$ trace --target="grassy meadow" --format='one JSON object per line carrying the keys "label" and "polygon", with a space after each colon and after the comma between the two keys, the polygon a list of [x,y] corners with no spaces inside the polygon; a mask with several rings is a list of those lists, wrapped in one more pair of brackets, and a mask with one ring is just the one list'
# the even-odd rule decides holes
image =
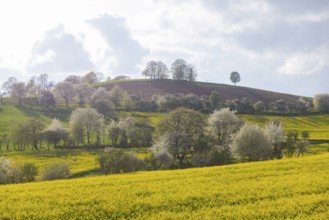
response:
{"label": "grassy meadow", "polygon": [[243,121],[247,122],[256,123],[261,125],[274,118],[277,118],[281,120],[286,130],[308,131],[310,135],[310,140],[329,140],[329,114],[319,114],[299,115],[295,114],[297,115],[281,116],[256,115],[238,115]]}
{"label": "grassy meadow", "polygon": [[[286,130],[310,131],[310,140],[329,140],[329,114],[313,114],[308,114],[298,115],[300,114],[278,116],[266,115],[238,114],[238,117],[245,122],[256,123],[261,125],[274,118],[279,118],[282,122]],[[71,113],[75,108],[73,107],[67,108],[63,106],[57,107],[53,109],[43,109],[26,106],[20,106],[12,104],[8,104],[7,107],[0,107],[0,135],[4,133],[9,133],[12,128],[17,124],[15,123],[26,119],[29,117],[36,117],[42,119],[45,124],[50,124],[53,118],[58,118],[64,125],[68,125],[68,121]],[[132,111],[130,112],[120,111],[113,114],[113,117],[135,117],[137,122],[138,123],[151,126],[156,127],[165,113],[153,112],[136,112]]]}
{"label": "grassy meadow", "polygon": [[66,180],[9,185],[0,185],[0,216],[4,219],[284,219],[329,219],[329,181],[328,177],[329,153],[308,157],[239,164],[225,166],[168,171],[153,171]]}

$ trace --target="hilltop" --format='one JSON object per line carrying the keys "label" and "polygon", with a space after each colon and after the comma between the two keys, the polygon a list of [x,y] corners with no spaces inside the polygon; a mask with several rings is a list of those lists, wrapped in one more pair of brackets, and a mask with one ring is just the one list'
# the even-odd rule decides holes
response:
{"label": "hilltop", "polygon": [[220,98],[222,101],[245,97],[252,102],[255,102],[260,100],[265,101],[273,101],[283,99],[288,102],[294,102],[300,98],[300,96],[269,91],[265,90],[258,89],[246,87],[223,84],[210,83],[204,82],[195,82],[179,81],[167,79],[160,80],[133,80],[111,81],[101,83],[97,86],[102,86],[109,90],[116,84],[131,94],[141,94],[142,98],[149,101],[154,94],[160,95],[181,93],[185,94],[192,93],[199,96],[204,95],[209,96],[212,91],[218,91],[220,95]]}

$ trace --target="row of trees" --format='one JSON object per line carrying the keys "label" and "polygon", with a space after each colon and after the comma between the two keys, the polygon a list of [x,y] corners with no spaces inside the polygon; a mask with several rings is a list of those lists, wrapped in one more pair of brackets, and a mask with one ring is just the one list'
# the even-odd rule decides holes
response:
{"label": "row of trees", "polygon": [[105,117],[94,108],[78,108],[72,112],[69,123],[69,128],[65,128],[59,120],[55,118],[50,125],[46,126],[40,119],[34,118],[30,118],[25,121],[20,122],[15,126],[10,135],[2,135],[0,138],[0,151],[3,145],[9,150],[11,145],[16,151],[22,151],[29,147],[35,150],[39,150],[40,146],[46,144],[48,147],[48,151],[52,145],[55,149],[60,145],[69,147],[82,145],[97,146],[104,144],[121,147],[143,147],[150,146],[152,141],[152,129],[149,127],[136,124],[135,119],[131,117],[124,118],[120,118],[116,121],[112,120],[106,125]]}
{"label": "row of trees", "polygon": [[197,76],[196,68],[192,64],[188,64],[185,60],[181,59],[176,59],[171,65],[170,70],[170,72],[168,68],[162,61],[156,61],[152,60],[148,62],[145,68],[142,73],[142,75],[148,78],[153,79],[165,79],[169,78],[169,72],[171,73],[173,81],[174,80],[185,80],[191,82],[191,81],[195,81]]}
{"label": "row of trees", "polygon": [[228,100],[226,100],[225,105],[225,106],[230,108],[231,110],[235,110],[240,113],[259,113],[270,112],[282,114],[289,112],[290,113],[306,113],[308,109],[312,107],[312,103],[301,97],[299,99],[294,102],[287,102],[283,99],[281,99],[274,101],[268,102],[270,101],[264,101],[260,100],[252,104],[247,98]]}
{"label": "row of trees", "polygon": [[[102,78],[101,74],[90,72],[83,77],[75,76],[74,75],[67,77],[64,81],[59,83],[56,85],[52,82],[49,81],[47,74],[42,74],[37,77],[32,77],[27,83],[18,81],[15,77],[11,77],[6,81],[2,85],[2,95],[8,95],[17,100],[19,104],[25,103],[32,105],[43,105],[47,107],[51,105],[55,105],[55,95],[64,99],[67,106],[69,102],[74,98],[78,99],[79,104],[82,105],[85,103],[85,98],[91,95],[93,90],[92,86]],[[0,101],[3,103],[3,100]]]}
{"label": "row of trees", "polygon": [[301,154],[306,150],[308,143],[308,132],[303,132],[302,139],[298,139],[298,132],[290,132],[286,134],[280,121],[276,120],[267,123],[263,129],[256,125],[244,124],[238,120],[233,111],[226,108],[220,110],[216,110],[209,116],[208,121],[205,121],[203,115],[196,111],[184,108],[179,108],[167,114],[158,127],[158,135],[151,149],[158,168],[218,165],[230,163],[235,158],[244,161],[249,161],[266,160],[272,158],[281,159],[284,153],[291,157],[294,153]]}
{"label": "row of trees", "polygon": [[289,103],[282,99],[271,102],[262,101],[258,101],[253,104],[246,98],[227,100],[224,102],[220,100],[220,95],[217,91],[213,91],[209,97],[205,96],[197,96],[193,94],[177,94],[155,95],[151,99],[154,103],[158,111],[165,111],[172,110],[179,107],[184,107],[191,108],[198,111],[205,112],[211,112],[216,109],[219,108],[227,107],[240,113],[256,113],[273,112],[282,114],[287,112],[294,113],[303,113],[307,112],[307,109],[311,107],[311,103],[310,103],[303,98],[298,99],[294,102],[289,102]]}
{"label": "row of trees", "polygon": [[[294,113],[304,113],[314,104],[315,109],[321,112],[329,112],[329,94],[324,94],[316,95],[312,103],[304,98],[299,99],[294,102],[287,102],[282,99],[274,101],[266,101],[262,100],[252,103],[246,98],[222,101],[220,95],[217,91],[213,91],[209,96],[197,96],[193,94],[176,94],[154,95],[150,101],[143,100],[140,94],[130,94],[119,86],[116,85],[109,91],[102,87],[95,88],[96,83],[102,79],[102,74],[98,73],[90,72],[83,77],[72,75],[68,77],[62,82],[55,84],[48,81],[48,74],[43,74],[38,77],[34,77],[27,83],[19,82],[14,77],[10,77],[2,86],[3,90],[2,94],[8,94],[15,98],[19,104],[27,104],[32,106],[39,105],[44,106],[48,108],[56,103],[56,100],[63,100],[68,108],[70,103],[74,103],[81,107],[88,105],[96,109],[104,115],[109,116],[112,110],[118,110],[119,108],[127,110],[135,109],[139,111],[165,111],[172,110],[178,107],[185,107],[204,112],[210,112],[217,108],[227,107],[240,113],[253,113],[274,112],[282,114],[287,112]],[[152,62],[152,64],[159,65],[165,65],[160,62]]]}
{"label": "row of trees", "polygon": [[[169,78],[169,73],[171,74],[171,78],[174,80],[183,80],[191,82],[196,80],[197,76],[196,66],[189,64],[184,60],[182,59],[176,59],[171,65],[170,69],[161,61],[156,61],[152,60],[147,63],[145,68],[142,72],[142,75],[150,79],[165,79]],[[236,86],[236,83],[240,82],[241,78],[239,73],[235,71],[233,71],[230,75],[230,79]]]}
{"label": "row of trees", "polygon": [[[246,98],[222,101],[220,95],[217,91],[213,91],[209,97],[205,96],[199,96],[192,94],[177,94],[153,95],[150,101],[143,100],[139,94],[131,95],[116,84],[109,92],[103,86],[96,89],[90,83],[95,83],[97,78],[95,74],[87,74],[83,79],[76,76],[70,76],[65,80],[56,85],[53,90],[49,91],[52,83],[48,83],[45,77],[40,76],[43,80],[36,81],[42,81],[45,86],[37,84],[33,87],[27,86],[29,92],[24,97],[23,92],[17,92],[15,84],[22,85],[22,83],[8,83],[16,81],[11,78],[5,83],[8,91],[14,98],[18,98],[18,103],[25,103],[31,105],[44,105],[48,107],[55,104],[55,98],[62,99],[67,107],[73,101],[81,107],[88,105],[96,109],[105,116],[110,116],[113,110],[124,109],[128,111],[134,109],[141,111],[168,111],[180,107],[185,107],[207,113],[219,108],[227,107],[240,113],[254,113],[275,112],[281,114],[288,112],[293,113],[304,113],[313,105],[303,97],[293,102],[287,102],[282,99],[271,102],[265,101],[259,101],[252,103]],[[316,108],[320,111],[325,111],[326,105],[325,95],[321,95],[320,98],[315,97]],[[42,88],[40,96],[35,88]],[[22,94],[17,96],[14,94]],[[89,83],[83,82],[88,81]]]}
{"label": "row of trees", "polygon": [[[28,83],[18,82],[16,78],[10,77],[2,86],[3,91],[2,95],[6,94],[17,100],[18,104],[25,104],[33,106],[44,106],[48,108],[55,105],[56,100],[64,100],[66,107],[73,102],[82,108],[88,104],[104,114],[108,114],[111,110],[116,109],[121,106],[128,110],[132,107],[132,101],[131,96],[117,85],[110,91],[108,91],[102,87],[95,89],[95,83],[101,81],[101,76],[93,72],[91,72],[82,77],[72,75],[68,77],[62,82],[55,84],[48,81],[48,74],[43,74],[38,77],[33,77]],[[2,104],[4,105],[3,99],[1,99]]]}
{"label": "row of trees", "polygon": [[[288,157],[301,155],[307,150],[309,134],[305,131],[300,134],[296,131],[285,132],[280,120],[273,120],[269,122],[262,128],[256,125],[245,124],[238,120],[234,112],[227,108],[216,110],[206,120],[201,113],[191,109],[179,108],[167,113],[157,128],[157,136],[153,142],[150,128],[137,127],[134,118],[129,117],[111,121],[106,125],[104,116],[95,109],[91,108],[77,108],[71,115],[68,128],[64,127],[59,120],[54,119],[50,125],[46,127],[37,119],[31,118],[17,125],[13,131],[10,140],[16,150],[23,150],[30,146],[37,151],[43,143],[55,148],[61,145],[70,147],[81,145],[95,146],[105,144],[113,148],[106,148],[105,153],[100,156],[99,161],[101,170],[104,174],[134,171],[138,169],[154,169],[181,168],[193,166],[205,166],[227,164],[237,161],[254,161],[272,159],[281,159],[284,154]],[[150,146],[151,156],[144,159],[137,158],[135,154],[114,148],[131,147],[143,147]],[[6,145],[11,144],[7,138]],[[51,176],[55,175],[49,171]]]}

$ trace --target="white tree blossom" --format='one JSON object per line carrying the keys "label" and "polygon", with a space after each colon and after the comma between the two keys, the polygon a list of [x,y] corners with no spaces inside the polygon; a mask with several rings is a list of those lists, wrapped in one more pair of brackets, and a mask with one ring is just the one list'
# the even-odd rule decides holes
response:
{"label": "white tree blossom", "polygon": [[239,131],[236,135],[233,141],[232,148],[233,153],[239,156],[244,160],[246,159],[250,161],[267,160],[272,154],[272,149],[271,140],[269,136],[265,130],[256,125],[245,124]]}
{"label": "white tree blossom", "polygon": [[0,158],[0,184],[3,184],[8,183],[11,174],[12,168],[12,166],[11,161],[2,156]]}
{"label": "white tree blossom", "polygon": [[220,110],[215,110],[210,116],[208,120],[209,129],[211,133],[215,136],[216,140],[216,145],[222,146],[230,144],[232,135],[238,131],[239,125],[240,124],[238,119],[235,114],[235,111],[232,111],[228,108],[224,108]]}
{"label": "white tree blossom", "polygon": [[273,121],[268,123],[265,126],[265,130],[268,135],[269,135],[271,143],[274,147],[274,145],[278,145],[284,143],[286,140],[286,136],[282,124],[280,124],[274,123]]}
{"label": "white tree blossom", "polygon": [[91,138],[95,133],[96,135],[96,143],[100,143],[99,142],[104,130],[105,124],[104,116],[97,111],[96,109],[90,108],[78,108],[71,114],[70,123],[71,130],[76,140],[80,141],[84,139],[85,136],[87,139],[87,143],[90,144],[91,142]]}
{"label": "white tree blossom", "polygon": [[173,155],[170,153],[169,152],[170,146],[170,142],[169,138],[165,135],[161,136],[155,141],[155,142],[150,149],[157,164],[156,165],[157,167],[161,167],[165,168],[169,167],[172,163],[174,159]]}

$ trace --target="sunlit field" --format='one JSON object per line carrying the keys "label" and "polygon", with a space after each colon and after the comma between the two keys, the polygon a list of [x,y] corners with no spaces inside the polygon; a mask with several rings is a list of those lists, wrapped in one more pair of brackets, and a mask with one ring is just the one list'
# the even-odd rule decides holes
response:
{"label": "sunlit field", "polygon": [[7,218],[14,219],[148,219],[273,219],[281,218],[312,219],[329,219],[329,181],[328,177],[329,153],[321,155],[290,159],[223,166],[170,171],[139,172],[135,173],[46,182],[32,183],[0,186],[0,215],[3,219]]}

